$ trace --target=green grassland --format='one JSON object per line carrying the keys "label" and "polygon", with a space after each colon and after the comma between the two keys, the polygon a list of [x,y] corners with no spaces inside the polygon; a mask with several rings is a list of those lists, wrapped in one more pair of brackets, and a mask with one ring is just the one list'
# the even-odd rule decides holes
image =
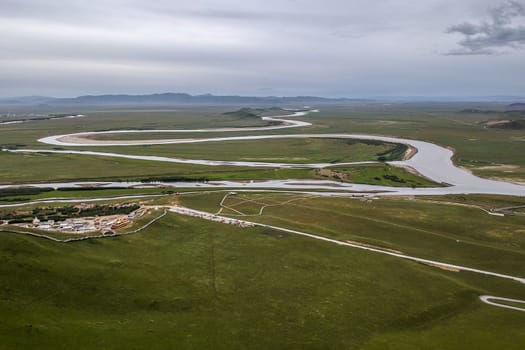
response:
{"label": "green grassland", "polygon": [[[317,175],[315,169],[292,169],[239,167],[227,166],[208,166],[181,164],[95,156],[81,156],[62,154],[17,154],[5,152],[0,152],[0,163],[5,164],[0,173],[0,183],[16,183],[101,180],[114,181],[128,180],[163,181],[246,180],[271,179],[323,179],[324,177]],[[435,186],[432,182],[412,174],[400,168],[388,167],[377,168],[376,165],[363,165],[358,172],[348,172],[348,176],[345,181],[355,181],[359,183],[368,183],[411,187],[414,183],[418,186]],[[406,180],[405,183],[392,181],[381,176],[391,174]],[[374,178],[379,176],[379,180]]]}
{"label": "green grassland", "polygon": [[251,127],[267,125],[267,122],[257,119],[241,119],[235,116],[224,115],[223,112],[232,111],[231,107],[197,107],[193,108],[182,108],[175,110],[145,110],[141,109],[94,111],[79,111],[87,116],[86,118],[50,120],[37,121],[19,124],[0,125],[0,145],[26,145],[30,147],[38,147],[49,148],[49,145],[40,144],[35,140],[47,136],[79,132],[113,130],[132,129],[191,129],[208,128],[212,125],[217,125],[221,127]]}
{"label": "green grassland", "polygon": [[442,196],[425,196],[417,198],[420,200],[427,200],[436,202],[455,203],[463,205],[475,206],[489,210],[500,208],[519,206],[525,205],[525,197],[518,197],[494,195],[444,195]]}
{"label": "green grassland", "polygon": [[11,235],[23,235],[31,236],[31,234],[34,234],[34,238],[39,237],[39,239],[45,239],[41,236],[52,238],[50,239],[66,240],[66,239],[83,237],[100,235],[100,232],[90,232],[84,233],[80,236],[75,234],[66,233],[57,231],[44,231],[32,228],[27,228],[14,225],[2,225],[0,228],[0,236]]}
{"label": "green grassland", "polygon": [[[265,228],[240,228],[170,213],[146,229],[133,235],[64,244],[0,231],[0,349],[381,349],[521,349],[525,341],[525,313],[484,305],[478,297],[485,294],[523,300],[524,286],[516,282],[469,273],[449,271],[392,257],[315,240]],[[240,193],[227,197],[222,214],[238,217],[242,212],[246,219],[397,251],[424,258],[525,277],[525,216],[494,217],[481,210],[523,204],[523,197],[463,195],[417,198],[347,199],[292,194]],[[457,113],[465,104],[369,105],[321,108],[321,112],[300,118],[315,124],[307,128],[267,131],[263,133],[368,133],[423,139],[456,149],[456,163],[481,175],[523,181],[525,177],[525,159],[522,154],[525,134],[521,131],[485,127],[489,116],[478,113]],[[263,169],[186,165],[104,157],[0,152],[0,183],[82,180],[236,180],[321,178],[382,185],[438,186],[407,171],[382,164],[355,167],[334,166],[326,177],[312,169]],[[128,128],[153,129],[259,126],[267,124],[255,118],[225,113],[236,109],[211,107],[198,109],[87,111],[88,118],[41,121],[0,126],[0,144],[44,149],[52,147],[35,142],[40,137],[74,132]],[[347,144],[339,140],[287,140],[264,141],[265,151],[254,142],[189,145],[182,151],[189,157],[209,159],[274,158],[304,158],[320,161],[377,157],[381,145]],[[42,199],[53,197],[85,198],[129,194],[156,194],[168,192],[170,188],[81,191],[50,191],[32,195],[0,197],[7,204],[19,197]],[[167,204],[178,202],[189,207],[217,213],[227,192],[176,195],[152,199],[150,203]],[[99,148],[103,150],[127,153],[162,151],[172,156],[181,156],[173,146]],[[150,220],[159,210],[136,224]]]}
{"label": "green grassland", "polygon": [[[332,106],[322,108],[320,113],[312,113],[299,119],[313,122],[313,126],[304,128],[264,131],[264,134],[301,133],[331,133],[335,132],[364,133],[398,136],[425,140],[452,147],[457,151],[455,162],[482,176],[508,179],[514,181],[525,181],[525,158],[522,154],[525,131],[487,128],[485,122],[494,117],[481,113],[457,113],[469,104],[400,104],[385,106],[377,104],[338,107]],[[76,132],[121,129],[193,129],[198,128],[266,125],[263,121],[253,118],[241,118],[223,113],[238,109],[234,107],[201,107],[172,110],[74,111],[86,114],[87,118],[40,121],[0,126],[0,140],[1,145],[48,149],[53,147],[38,143],[37,139],[46,136]],[[297,143],[297,147],[291,147],[283,141],[269,144],[273,153],[266,152],[255,143],[247,142],[236,148],[234,144],[180,145],[140,147],[100,147],[99,150],[127,153],[153,154],[161,151],[170,156],[182,156],[177,147],[182,146],[187,155],[206,159],[208,154],[218,160],[221,153],[228,153],[226,158],[235,159],[246,158],[244,151],[251,153],[248,158],[309,158],[299,152],[301,144]],[[318,159],[337,160],[344,151],[336,147],[337,141],[312,141],[311,147],[321,147],[312,154]],[[20,173],[21,167],[27,172],[43,172],[23,161],[9,160],[9,170],[0,170],[0,175],[21,182],[14,174]],[[142,167],[141,173],[151,175],[179,174],[180,167],[168,169],[151,163]],[[106,170],[107,160],[93,157],[89,160],[93,168]],[[68,163],[73,167],[83,167],[82,156],[72,156]],[[204,137],[203,133],[183,134],[183,137]],[[62,169],[62,163],[49,163],[49,168]],[[224,133],[206,133],[205,137],[224,136]],[[167,135],[149,134],[153,137],[175,137],[171,134]],[[247,134],[241,132],[227,133],[232,136]],[[337,157],[329,152],[336,149]],[[43,181],[51,179],[48,175]],[[67,178],[59,174],[59,178]]]}
{"label": "green grassland", "polygon": [[262,228],[243,229],[170,214],[146,230],[131,236],[62,244],[30,237],[2,234],[0,274],[2,281],[0,292],[0,349],[81,349],[103,348],[120,349],[201,349],[289,349],[352,348],[375,349],[463,349],[467,346],[479,349],[520,349],[525,339],[522,314],[488,306],[477,300],[480,293],[519,297],[523,287],[507,281],[440,270],[432,267],[289,235],[281,236]]}
{"label": "green grassland", "polygon": [[360,184],[367,184],[396,187],[436,187],[440,185],[428,179],[417,175],[399,167],[395,167],[387,164],[372,164],[370,165],[337,166],[326,168],[329,171],[317,170],[315,174],[320,178]]}
{"label": "green grassland", "polygon": [[220,166],[216,167],[159,162],[107,157],[69,155],[65,154],[16,154],[5,152],[0,152],[0,161],[4,165],[0,173],[0,183],[12,183],[60,181],[75,180],[112,180],[167,179],[171,178],[178,179],[197,180],[205,178],[212,179],[255,179],[259,178],[278,179],[299,177],[304,178],[309,171],[304,169],[259,169],[243,167]]}
{"label": "green grassland", "polygon": [[[420,257],[505,273],[525,276],[525,217],[508,216],[504,217],[494,217],[479,209],[475,208],[397,199],[389,199],[363,200],[320,197],[312,198],[307,197],[287,203],[294,195],[272,194],[241,194],[228,197],[224,204],[244,213],[244,207],[248,204],[247,213],[252,214],[257,211],[253,209],[254,200],[261,208],[265,203],[274,204],[265,209],[262,216],[248,216],[250,220],[322,235],[344,241],[351,240],[402,252]],[[181,200],[184,205],[213,212],[218,212],[223,193],[181,196]],[[274,205],[280,202],[284,205]]]}
{"label": "green grassland", "polygon": [[313,133],[349,131],[355,133],[365,133],[396,136],[429,141],[454,149],[456,153],[455,160],[456,164],[463,166],[484,177],[492,177],[518,181],[525,181],[525,158],[522,153],[523,146],[525,141],[525,130],[499,129],[489,128],[483,123],[494,117],[482,113],[468,114],[458,113],[466,104],[396,104],[387,106],[375,105],[321,109],[321,113],[311,114],[302,118],[314,124],[308,131]]}
{"label": "green grassland", "polygon": [[[90,147],[91,150],[139,155],[152,155],[193,159],[244,161],[255,161],[283,163],[319,163],[324,162],[329,163],[367,161],[374,161],[383,156],[389,160],[401,160],[404,154],[405,147],[387,143],[359,141],[355,140],[333,139],[314,139],[277,139],[196,143],[169,145],[161,145],[101,147]],[[404,152],[396,152],[399,148]],[[172,138],[181,136],[170,135]],[[141,134],[135,137],[141,138]]]}
{"label": "green grassland", "polygon": [[114,188],[108,189],[91,187],[78,190],[74,190],[70,189],[66,190],[57,190],[47,191],[36,194],[21,194],[4,196],[4,190],[0,190],[0,203],[5,202],[6,205],[10,202],[30,201],[37,200],[42,200],[58,198],[71,199],[79,198],[77,199],[100,197],[112,197],[138,195],[159,195],[166,194],[171,190],[166,188],[139,188],[135,189],[131,188],[121,188],[123,189]]}

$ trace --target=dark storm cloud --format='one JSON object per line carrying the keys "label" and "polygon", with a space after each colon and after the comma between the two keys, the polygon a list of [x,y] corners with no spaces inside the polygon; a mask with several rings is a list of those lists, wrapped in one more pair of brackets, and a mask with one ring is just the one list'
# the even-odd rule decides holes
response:
{"label": "dark storm cloud", "polygon": [[498,53],[494,48],[509,48],[516,49],[521,47],[525,42],[525,26],[514,23],[517,20],[525,18],[525,4],[511,0],[489,10],[490,20],[478,24],[467,22],[449,27],[446,33],[458,33],[466,36],[459,43],[461,48],[450,51],[449,55],[485,55]]}

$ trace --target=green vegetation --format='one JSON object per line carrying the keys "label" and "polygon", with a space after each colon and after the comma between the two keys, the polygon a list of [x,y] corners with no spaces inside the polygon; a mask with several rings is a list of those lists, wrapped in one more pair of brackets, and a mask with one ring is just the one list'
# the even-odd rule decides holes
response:
{"label": "green vegetation", "polygon": [[37,195],[42,193],[49,192],[54,190],[53,188],[39,187],[41,188],[35,187],[19,187],[17,188],[10,188],[0,189],[0,197],[26,196]]}
{"label": "green vegetation", "polygon": [[525,340],[521,313],[505,311],[482,304],[478,299],[479,294],[503,294],[510,297],[522,295],[522,287],[507,281],[445,271],[422,265],[291,235],[277,236],[258,228],[244,229],[171,214],[143,232],[129,236],[71,243],[66,245],[31,237],[3,234],[0,250],[2,285],[0,289],[0,348],[79,349],[105,348],[118,349],[188,349],[202,348],[225,349],[350,348],[379,349],[397,348],[410,349],[464,349],[466,345],[480,349],[519,349]]}
{"label": "green vegetation", "polygon": [[[525,341],[523,313],[482,304],[478,297],[483,294],[523,299],[523,284],[470,273],[447,270],[265,228],[240,228],[170,213],[143,231],[132,235],[64,244],[8,232],[13,226],[0,227],[0,349],[107,349],[420,349],[521,349]],[[523,205],[523,197],[459,195],[410,199],[331,198],[313,195],[240,192],[225,199],[221,214],[280,226],[412,255],[496,272],[525,277],[525,216],[492,216],[476,207],[487,209]],[[428,140],[457,150],[455,162],[481,175],[525,181],[525,159],[522,153],[523,130],[485,127],[494,114],[473,112],[456,113],[473,106],[454,104],[333,106],[303,118],[315,124],[309,128],[289,129],[285,133],[369,133]],[[393,186],[438,186],[403,169],[381,164],[331,167],[327,169],[264,169],[199,166],[80,155],[20,154],[0,152],[0,183],[81,180],[206,181],[211,180],[303,179],[318,178]],[[264,121],[244,114],[272,115],[278,110],[228,112],[233,108],[210,108],[157,111],[142,110],[82,112],[87,118],[50,120],[0,126],[1,143],[12,148],[51,148],[36,141],[40,137],[73,132],[122,129],[187,129],[267,125]],[[252,142],[248,141],[204,144],[99,148],[104,151],[210,159],[251,160],[301,163],[399,159],[406,151],[405,146],[331,139],[283,139]],[[60,191],[27,189],[0,191],[2,203],[57,197],[82,198],[139,194],[168,194],[172,189],[80,189]],[[226,192],[204,193],[158,197],[149,203],[170,204],[177,201],[189,207],[217,213]],[[137,220],[129,230],[139,227],[163,212],[158,209]],[[41,203],[15,208],[32,216]],[[49,204],[48,214],[59,213],[64,203]],[[66,238],[72,235],[50,233],[53,237]],[[492,106],[481,106],[481,110],[493,110]],[[14,209],[2,208],[1,215]],[[195,133],[183,137],[204,137]],[[264,133],[280,134],[282,129]],[[104,201],[106,207],[116,199]],[[151,133],[145,137],[165,136]]]}
{"label": "green vegetation", "polygon": [[382,161],[389,161],[402,160],[404,157],[409,147],[403,144],[396,144],[394,148],[381,152],[377,154],[379,156],[377,160]]}
{"label": "green vegetation", "polygon": [[[244,213],[253,214],[259,211],[253,209],[253,203],[257,204],[257,209],[266,204],[286,203],[282,205],[273,205],[266,208],[261,216],[250,216],[249,220],[256,221],[318,234],[344,241],[349,240],[403,252],[411,255],[504,273],[525,276],[525,217],[508,216],[504,217],[492,216],[477,208],[399,199],[354,200],[341,198],[324,197],[312,198],[305,197],[301,200],[287,201],[297,195],[269,194],[247,194],[241,193],[235,196],[229,196],[223,205]],[[184,195],[180,199],[183,205],[212,212],[218,212],[223,194],[209,194]]]}
{"label": "green vegetation", "polygon": [[[14,199],[11,197],[25,196],[34,199],[61,197],[59,198],[81,196],[87,192],[91,195],[95,193],[98,195],[109,195],[121,193],[135,193],[138,191],[136,190],[124,188],[107,186],[101,187],[92,186],[80,187],[62,187],[58,188],[48,187],[26,187],[22,186],[20,187],[4,188],[0,190],[0,201]],[[139,193],[156,193],[164,190],[152,188],[154,189],[138,189]]]}
{"label": "green vegetation", "polygon": [[258,119],[240,119],[234,116],[224,116],[224,112],[231,111],[230,107],[190,108],[181,107],[176,110],[154,110],[140,109],[96,111],[78,111],[86,116],[85,118],[71,119],[57,119],[18,124],[0,125],[1,145],[18,145],[33,148],[49,149],[50,146],[37,142],[38,139],[46,136],[79,132],[112,130],[131,129],[151,130],[156,129],[190,129],[209,128],[211,124],[223,127],[251,127],[268,125],[265,121]]}
{"label": "green vegetation", "polygon": [[[320,113],[307,115],[304,119],[315,124],[307,130],[312,133],[342,132],[363,133],[395,136],[430,141],[444,146],[453,148],[457,153],[455,159],[456,163],[471,170],[476,174],[485,177],[503,178],[508,180],[525,181],[525,158],[522,154],[522,146],[525,136],[522,130],[505,130],[486,127],[485,122],[495,117],[493,115],[479,114],[461,114],[456,112],[467,106],[463,103],[425,103],[427,104],[370,105],[363,107],[334,107],[322,109]],[[485,109],[494,109],[493,106],[487,105]]]}
{"label": "green vegetation", "polygon": [[440,185],[430,180],[415,174],[402,168],[387,165],[377,164],[370,165],[338,166],[316,170],[315,174],[320,178],[324,178],[332,180],[336,180],[353,183],[398,187],[438,187]]}
{"label": "green vegetation", "polygon": [[241,108],[241,109],[231,112],[227,112],[223,113],[224,115],[237,117],[241,119],[250,118],[260,118],[257,112],[251,108]]}
{"label": "green vegetation", "polygon": [[278,107],[256,108],[245,107],[239,109],[235,111],[231,111],[223,113],[224,115],[229,116],[235,116],[241,118],[245,117],[252,118],[256,117],[257,118],[268,116],[280,116],[289,114],[293,113],[290,111],[286,111],[285,109]]}
{"label": "green vegetation", "polygon": [[0,214],[0,220],[4,220],[9,222],[9,224],[27,222],[31,222],[35,217],[41,220],[53,220],[57,221],[69,218],[116,215],[119,214],[128,214],[138,209],[140,206],[136,204],[124,203],[126,204],[112,205],[87,205],[83,208],[70,205],[61,207],[37,207],[30,211],[19,211],[17,210],[2,214]]}
{"label": "green vegetation", "polygon": [[83,237],[93,235],[99,235],[99,232],[93,233],[85,233],[81,236],[77,234],[68,233],[64,233],[56,231],[48,230],[45,231],[33,228],[24,228],[14,225],[2,225],[0,228],[0,236],[11,235],[27,235],[27,233],[31,233],[36,235],[34,237],[40,236],[44,236],[62,240]]}
{"label": "green vegetation", "polygon": [[489,127],[496,128],[505,129],[516,130],[520,130],[525,129],[525,119],[520,119],[516,120],[502,121],[490,125]]}
{"label": "green vegetation", "polygon": [[[173,190],[166,188],[139,188],[135,189],[131,188],[86,187],[84,188],[71,188],[46,191],[31,195],[26,194],[22,196],[18,195],[14,195],[5,197],[0,195],[0,204],[12,204],[16,202],[25,202],[37,200],[53,199],[57,198],[72,199],[77,198],[80,200],[85,198],[102,197],[112,197],[132,195],[156,195],[169,194],[173,192]],[[1,189],[0,193],[5,193]]]}
{"label": "green vegetation", "polygon": [[[241,161],[257,161],[281,163],[319,163],[323,162],[330,163],[364,161],[382,161],[401,160],[407,148],[405,145],[399,145],[374,141],[322,138],[290,138],[286,139],[251,140],[245,141],[229,141],[165,145],[90,147],[88,149],[104,152],[111,152],[138,155],[151,155],[194,159]],[[180,135],[172,134],[169,138],[180,137]],[[142,139],[142,134],[138,137]]]}
{"label": "green vegetation", "polygon": [[88,180],[137,180],[141,179],[152,180],[156,178],[171,178],[178,179],[182,177],[195,180],[204,178],[213,179],[262,179],[304,178],[309,175],[309,170],[301,169],[260,169],[245,167],[236,167],[230,166],[216,167],[170,163],[106,157],[66,155],[58,154],[15,154],[0,152],[0,163],[10,165],[0,171],[0,183],[11,183]]}
{"label": "green vegetation", "polygon": [[428,200],[437,202],[452,203],[456,203],[460,204],[480,207],[489,210],[498,208],[511,207],[525,205],[525,198],[521,197],[516,197],[496,195],[474,195],[453,195],[431,196],[419,197],[418,200]]}
{"label": "green vegetation", "polygon": [[[464,166],[481,176],[503,178],[516,181],[525,181],[525,160],[521,151],[525,135],[522,130],[487,128],[485,122],[494,119],[494,115],[479,113],[456,113],[472,107],[465,103],[434,104],[423,104],[373,105],[341,107],[328,106],[321,109],[321,113],[316,113],[300,118],[313,122],[313,126],[306,128],[266,131],[265,134],[294,133],[364,133],[390,135],[425,140],[454,148],[457,153],[455,160],[459,165]],[[256,118],[243,119],[222,113],[233,111],[231,107],[181,108],[177,110],[145,110],[77,111],[87,118],[39,121],[23,124],[0,125],[0,135],[3,145],[17,145],[21,147],[49,149],[49,145],[38,143],[37,139],[45,136],[86,131],[122,129],[123,125],[132,129],[188,129],[207,128],[211,125],[222,127],[262,126],[267,123]],[[22,179],[18,180],[19,170],[28,165],[20,154],[10,156],[23,159],[4,158],[3,164],[13,164],[0,172],[0,182],[21,181],[32,181]],[[157,169],[157,165],[151,164],[141,170],[142,175],[180,175],[179,168],[169,171]],[[297,155],[287,154],[288,147],[280,148],[276,146],[278,154],[254,154],[253,158],[282,158],[305,157],[304,153]],[[220,143],[199,145],[200,149],[188,149],[189,154],[200,154],[203,159]],[[99,157],[91,157],[90,163],[94,169],[105,169],[107,161]],[[159,138],[174,137],[174,134],[141,134],[141,138]],[[223,151],[233,151],[229,155],[232,159],[244,157],[239,153],[239,148],[232,147]],[[140,150],[139,146],[132,151],[153,154],[164,146]],[[171,156],[181,156],[173,147],[166,145],[165,154]],[[136,135],[106,135],[110,139],[136,137]],[[485,110],[496,110],[499,106],[484,105],[475,107]],[[112,151],[133,153],[126,147],[114,147]],[[203,137],[203,133],[184,134],[184,137]],[[217,133],[206,133],[206,137],[225,136]],[[27,169],[38,173],[43,171],[36,167]],[[244,134],[236,131],[227,135],[235,136]],[[64,175],[58,173],[57,179],[67,179]],[[137,175],[138,170],[131,170],[131,176]],[[341,157],[328,157],[329,162]],[[266,110],[263,114],[278,113]],[[82,160],[74,166],[82,167]],[[58,168],[63,164],[49,164]],[[82,156],[71,156],[78,160]]]}
{"label": "green vegetation", "polygon": [[[11,165],[0,172],[0,183],[22,183],[33,182],[97,180],[118,181],[202,181],[225,180],[290,179],[309,179],[318,177],[313,169],[291,169],[220,166],[215,167],[195,165],[168,163],[106,157],[67,155],[57,154],[15,154],[0,152],[0,162],[4,161]],[[388,183],[399,185],[410,186],[414,183],[418,186],[433,186],[432,182],[410,174],[401,169],[392,169],[387,172],[368,171],[369,167],[373,170],[374,165],[362,166],[365,176],[355,177],[356,181],[368,181],[373,184]],[[377,173],[384,174],[393,173],[398,176],[410,180],[405,183],[377,181],[373,179]]]}

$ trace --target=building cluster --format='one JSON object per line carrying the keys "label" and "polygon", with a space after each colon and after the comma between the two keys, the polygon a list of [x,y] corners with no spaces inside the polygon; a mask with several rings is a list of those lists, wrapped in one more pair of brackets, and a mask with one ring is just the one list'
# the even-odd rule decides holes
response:
{"label": "building cluster", "polygon": [[[74,218],[69,218],[59,221],[52,220],[42,221],[35,217],[31,224],[18,224],[18,226],[29,228],[35,228],[41,230],[57,231],[67,233],[82,233],[98,231],[107,232],[117,230],[126,226],[132,221],[140,217],[146,213],[147,209],[142,207],[126,215],[118,214],[117,215],[101,216]],[[90,205],[78,204],[84,209]]]}
{"label": "building cluster", "polygon": [[180,214],[196,217],[207,220],[216,222],[238,226],[243,228],[248,227],[253,227],[254,225],[253,223],[242,220],[234,219],[212,214],[191,209],[179,206],[170,207],[170,211]]}

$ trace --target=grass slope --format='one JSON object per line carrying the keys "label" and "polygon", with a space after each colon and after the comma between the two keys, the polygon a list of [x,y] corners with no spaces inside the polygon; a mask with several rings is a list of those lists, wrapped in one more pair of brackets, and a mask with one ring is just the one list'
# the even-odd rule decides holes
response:
{"label": "grass slope", "polygon": [[2,279],[0,290],[0,349],[165,349],[169,348],[186,349],[289,349],[354,348],[377,349],[463,349],[467,347],[482,349],[520,349],[525,339],[521,314],[493,308],[478,301],[477,295],[498,292],[510,296],[520,293],[515,284],[469,275],[460,275],[417,264],[293,236],[277,236],[263,229],[243,229],[171,214],[143,232],[132,236],[66,244],[58,244],[43,240],[6,234],[0,236],[0,275]]}
{"label": "grass slope", "polygon": [[[240,194],[228,197],[224,204],[242,212],[247,204],[246,212],[253,213],[253,200],[261,206],[265,203],[284,203],[283,205],[271,206],[265,209],[262,216],[249,216],[251,220],[322,235],[344,241],[349,240],[395,250],[414,256],[520,276],[525,276],[525,237],[523,228],[525,217],[495,217],[475,208],[393,199],[380,199],[372,201],[365,201],[340,198],[305,198],[299,201],[288,202],[294,195],[272,194]],[[184,205],[214,212],[218,211],[222,193],[181,196],[181,200]]]}

